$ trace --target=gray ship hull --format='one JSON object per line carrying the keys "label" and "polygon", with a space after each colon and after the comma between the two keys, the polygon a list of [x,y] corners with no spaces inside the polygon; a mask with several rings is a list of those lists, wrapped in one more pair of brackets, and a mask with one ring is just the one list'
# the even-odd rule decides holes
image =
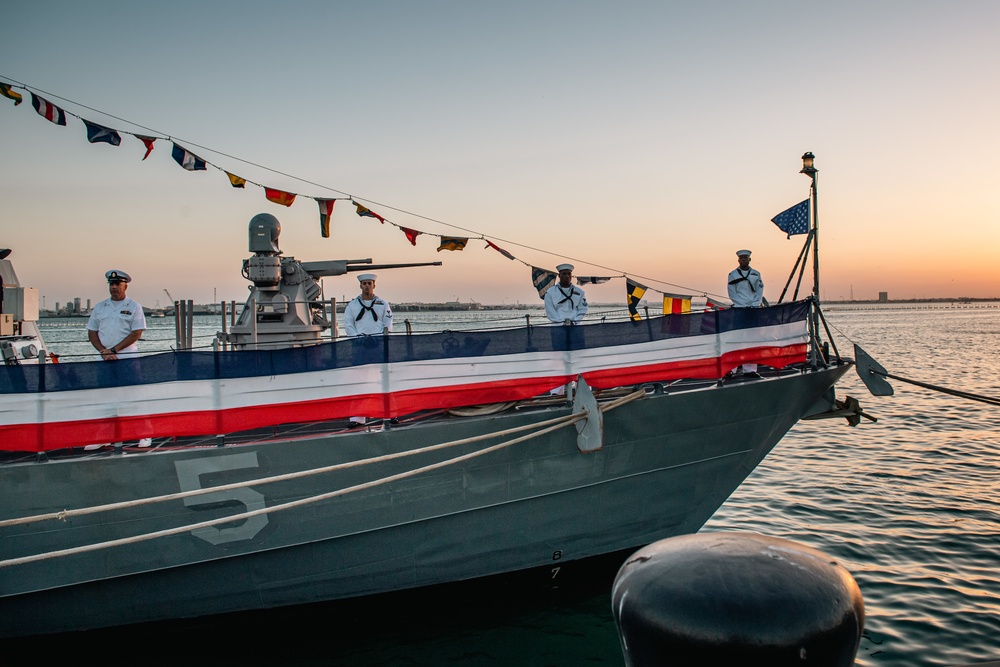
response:
{"label": "gray ship hull", "polygon": [[[564,564],[697,531],[798,420],[816,410],[849,366],[841,365],[812,372],[795,372],[760,380],[650,395],[605,413],[602,449],[582,454],[573,426],[469,460],[314,503],[244,519],[237,516],[249,509],[271,508],[394,475],[489,446],[493,441],[270,484],[53,521],[0,528],[0,561],[175,528],[222,517],[236,517],[233,522],[119,546],[0,567],[0,636],[23,636],[357,597],[543,567],[556,579]],[[570,413],[569,406],[528,412],[426,421],[378,432],[350,432],[280,441],[0,466],[0,519],[126,501],[306,470],[410,450],[538,422]]]}

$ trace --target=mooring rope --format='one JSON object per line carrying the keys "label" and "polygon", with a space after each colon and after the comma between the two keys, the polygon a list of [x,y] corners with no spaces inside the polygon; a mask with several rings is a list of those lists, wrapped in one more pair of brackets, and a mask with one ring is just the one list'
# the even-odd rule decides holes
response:
{"label": "mooring rope", "polygon": [[108,511],[181,499],[211,493],[296,479],[378,463],[436,451],[488,439],[505,436],[531,429],[569,421],[584,413],[577,413],[505,430],[411,450],[312,469],[251,480],[140,499],[70,510],[49,513],[0,521],[0,528],[15,525],[23,525],[48,520],[60,520]]}
{"label": "mooring rope", "polygon": [[868,369],[872,374],[891,379],[896,380],[946,394],[970,400],[982,402],[993,405],[1000,405],[1000,398],[991,397],[962,391],[939,386],[906,378],[889,373],[880,372],[874,369]]}
{"label": "mooring rope", "polygon": [[[290,479],[427,452],[511,434],[533,428],[544,427],[532,433],[476,451],[386,477],[338,490],[282,504],[189,525],[109,541],[0,561],[0,568],[115,547],[182,533],[287,510],[387,484],[485,455],[543,435],[587,418],[587,410],[536,423],[405,452],[257,480],[138,500],[30,517],[34,521],[86,514],[181,498],[240,487]],[[644,396],[644,390],[639,390],[600,407],[603,413]],[[14,525],[22,520],[7,520],[0,525]]]}
{"label": "mooring rope", "polygon": [[643,397],[646,394],[645,389],[639,389],[625,396],[613,400],[599,406],[602,413],[616,408]]}

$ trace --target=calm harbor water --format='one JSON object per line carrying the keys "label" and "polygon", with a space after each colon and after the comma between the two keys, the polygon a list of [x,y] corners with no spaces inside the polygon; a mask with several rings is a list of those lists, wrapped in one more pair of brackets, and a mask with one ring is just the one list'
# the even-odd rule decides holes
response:
{"label": "calm harbor water", "polygon": [[[797,541],[830,553],[855,576],[864,597],[868,617],[856,664],[870,667],[952,665],[1000,659],[1000,409],[897,382],[895,397],[872,398],[852,372],[839,387],[839,396],[855,396],[878,421],[849,428],[842,419],[804,422],[797,425],[706,525],[704,531],[746,530]],[[157,653],[160,664],[205,664],[189,648],[204,642],[226,642],[227,650],[213,653],[212,664],[319,665],[621,666],[623,661],[610,609],[610,592],[604,580],[579,591],[502,603],[476,596],[418,609],[388,609],[353,623],[325,620],[323,606],[233,620],[220,637],[218,624],[167,629]],[[1000,396],[1000,306],[951,308],[891,305],[880,307],[829,306],[826,313],[842,355],[854,357],[850,342],[857,342],[892,374],[994,397]],[[41,320],[48,346],[67,355],[87,354],[83,319]],[[152,320],[142,350],[167,349],[173,344],[173,318]],[[399,313],[396,322],[410,317],[421,328],[462,328],[455,313]],[[196,322],[196,345],[209,345],[219,319],[202,315]],[[483,313],[488,318],[505,317],[523,322],[524,313]],[[116,635],[103,633],[90,638],[103,646]],[[271,633],[265,646],[247,639]],[[238,650],[240,644],[260,649]]]}

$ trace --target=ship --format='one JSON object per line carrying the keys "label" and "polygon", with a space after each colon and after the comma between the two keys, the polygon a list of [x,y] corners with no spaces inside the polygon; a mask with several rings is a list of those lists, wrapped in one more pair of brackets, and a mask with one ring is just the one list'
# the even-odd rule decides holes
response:
{"label": "ship", "polygon": [[[51,363],[28,308],[17,312],[17,340],[0,340],[16,351],[0,369],[0,617],[0,637],[21,637],[372,596],[539,570],[556,580],[564,567],[697,531],[800,419],[846,415],[834,386],[853,364],[821,339],[819,303],[813,298],[754,309],[729,308],[582,324],[336,338],[336,310],[324,307],[320,278],[376,268],[369,260],[301,261],[281,253],[279,222],[268,213],[251,219],[245,272],[251,294],[232,329],[219,332],[215,350],[182,350],[125,360]],[[6,294],[23,293],[8,259],[2,259]],[[759,364],[759,377],[733,373],[743,363]],[[367,415],[365,427],[349,428],[352,415]],[[151,437],[152,448],[134,444]]]}

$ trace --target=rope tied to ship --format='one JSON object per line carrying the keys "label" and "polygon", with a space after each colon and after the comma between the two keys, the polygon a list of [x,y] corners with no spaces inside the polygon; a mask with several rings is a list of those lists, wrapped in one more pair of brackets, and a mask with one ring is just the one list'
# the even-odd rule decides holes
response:
{"label": "rope tied to ship", "polygon": [[886,372],[880,372],[871,368],[869,372],[875,375],[899,381],[942,393],[953,396],[994,405],[1000,406],[1000,398],[981,395],[922,382],[910,379]]}
{"label": "rope tied to ship", "polygon": [[[210,493],[288,480],[392,460],[514,434],[535,428],[537,431],[472,452],[400,473],[326,493],[230,516],[129,537],[0,561],[0,568],[105,549],[187,532],[295,508],[377,487],[489,454],[538,437],[586,419],[589,415],[584,411],[493,433],[470,437],[408,451],[254,480],[135,500],[0,521],[0,527],[29,524],[47,520],[57,520],[173,500]],[[645,389],[640,389],[600,406],[602,413],[622,406],[645,396]]]}
{"label": "rope tied to ship", "polygon": [[891,379],[899,381],[960,398],[1000,406],[1000,398],[973,393],[918,381],[890,373],[859,345],[855,343],[856,370],[861,380],[874,396],[888,396],[893,394],[893,388],[884,379]]}

